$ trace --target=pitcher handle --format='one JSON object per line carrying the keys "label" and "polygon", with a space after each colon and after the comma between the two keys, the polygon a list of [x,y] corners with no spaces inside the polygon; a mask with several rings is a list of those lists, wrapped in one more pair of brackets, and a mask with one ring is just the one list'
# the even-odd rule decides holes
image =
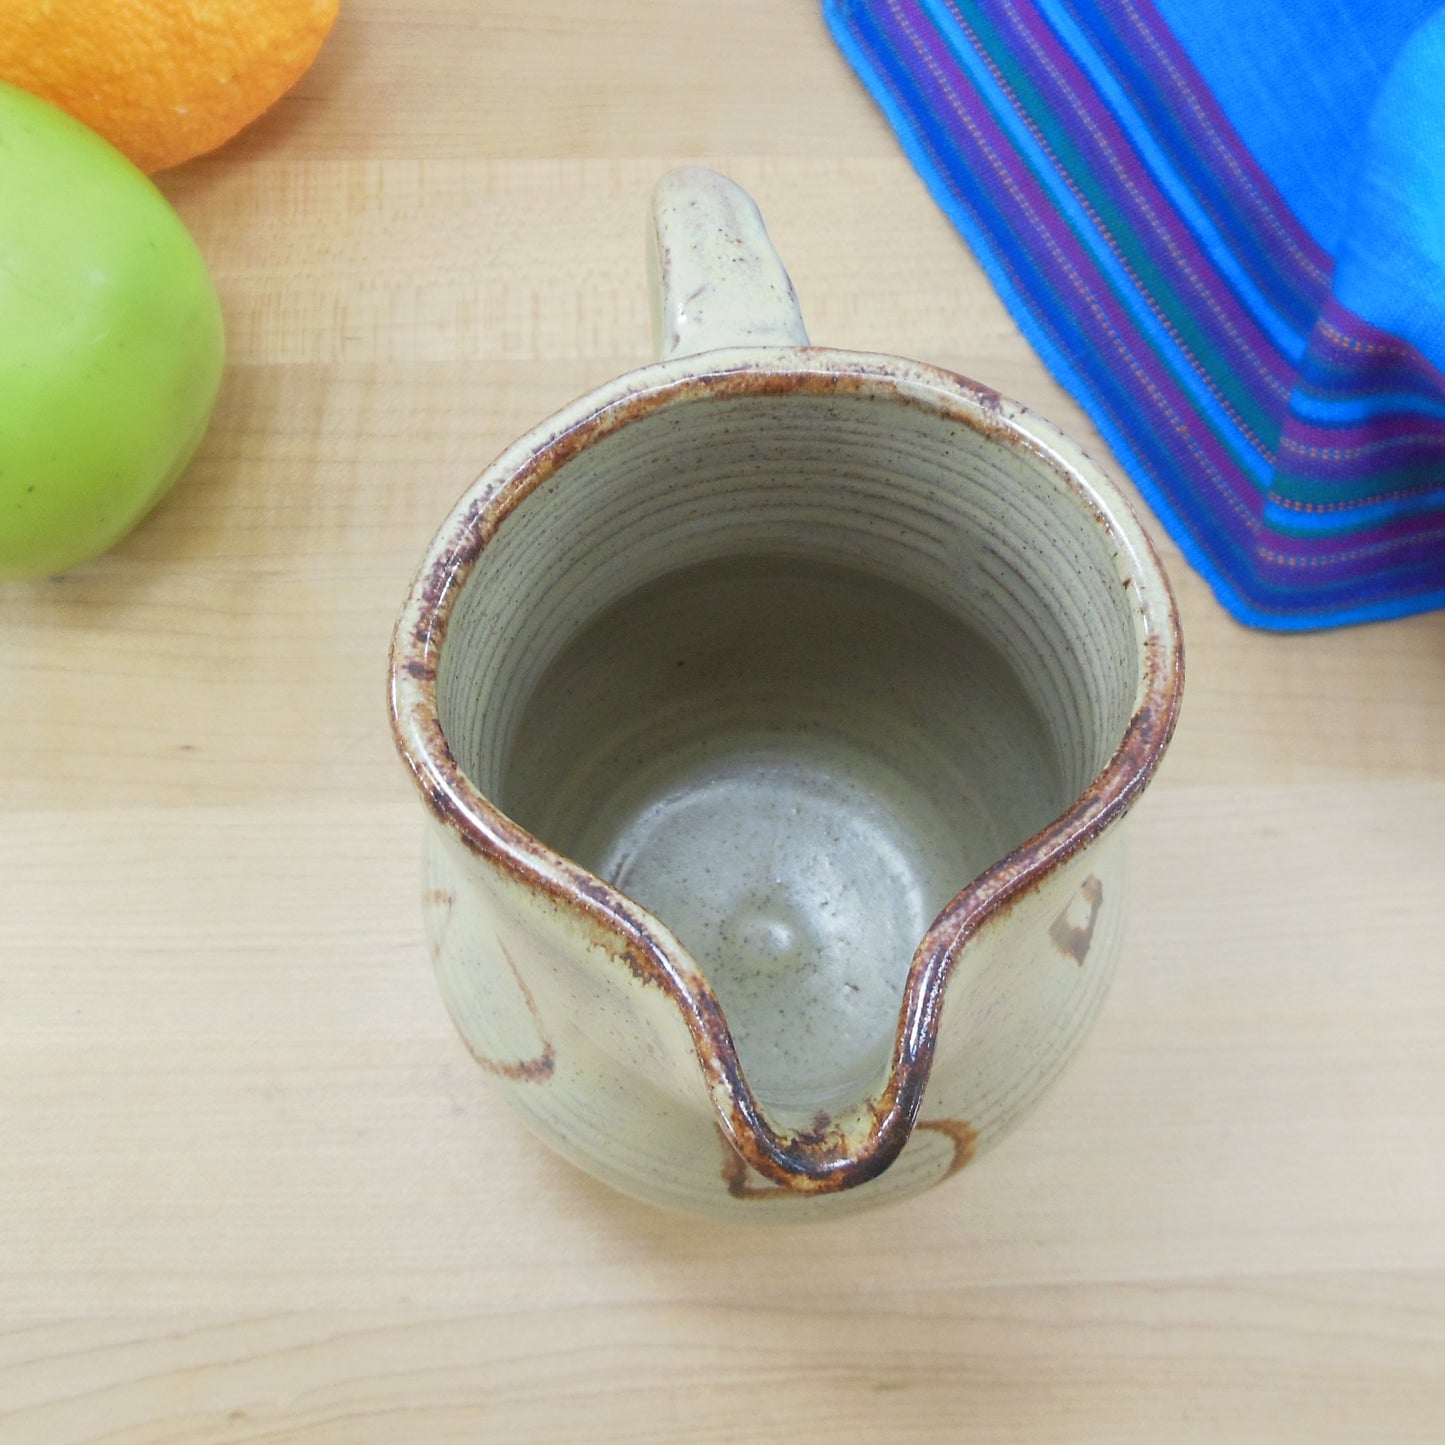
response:
{"label": "pitcher handle", "polygon": [[685,166],[666,172],[654,189],[649,245],[654,347],[659,360],[679,358],[719,348],[745,346],[805,346],[809,344],[793,285],[770,241],[758,207],[745,190],[717,172],[698,166]]}

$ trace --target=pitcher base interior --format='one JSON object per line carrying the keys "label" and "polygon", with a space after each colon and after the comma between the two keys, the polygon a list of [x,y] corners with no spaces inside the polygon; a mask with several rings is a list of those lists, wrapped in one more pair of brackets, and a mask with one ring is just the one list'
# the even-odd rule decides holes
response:
{"label": "pitcher base interior", "polygon": [[856,1098],[888,1065],[909,961],[932,918],[960,888],[1060,813],[1070,799],[1053,743],[1033,702],[999,653],[960,620],[895,583],[830,565],[775,556],[715,561],[664,577],[608,608],[569,643],[540,679],[514,729],[500,804],[524,828],[618,887],[657,916],[694,956],[717,992],[753,1090],[764,1105],[821,1111]]}

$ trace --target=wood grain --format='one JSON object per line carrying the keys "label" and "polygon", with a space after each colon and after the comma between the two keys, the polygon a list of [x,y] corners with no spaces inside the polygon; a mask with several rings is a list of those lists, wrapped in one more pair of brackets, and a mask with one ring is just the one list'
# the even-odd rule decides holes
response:
{"label": "wood grain", "polygon": [[505,442],[573,395],[648,357],[641,240],[646,192],[668,163],[710,161],[753,189],[796,282],[815,341],[910,354],[975,374],[1037,407],[1107,459],[1101,440],[1033,358],[803,0],[621,0],[615,5],[351,0],[319,63],[293,95],[225,151],[160,178],[212,263],[229,323],[230,366],[214,425],[186,481],[127,542],[88,568],[0,593],[0,1440],[22,1442],[625,1440],[1432,1441],[1445,1430],[1445,615],[1287,640],[1244,631],[1166,544],[1188,638],[1189,688],[1176,746],[1135,821],[1133,918],[1121,975],[1086,1050],[1021,1132],[931,1195],[857,1219],[775,1232],[703,1226],[630,1203],[556,1161],[507,1110],[455,1037],[429,978],[417,903],[420,818],[387,736],[382,685],[390,620],[425,544],[451,501]]}

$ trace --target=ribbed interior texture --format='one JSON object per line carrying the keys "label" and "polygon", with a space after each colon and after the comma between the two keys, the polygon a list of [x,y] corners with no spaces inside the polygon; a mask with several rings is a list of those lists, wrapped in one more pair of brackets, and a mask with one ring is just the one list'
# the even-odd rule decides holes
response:
{"label": "ribbed interior texture", "polygon": [[479,792],[506,810],[506,766],[520,717],[548,666],[592,619],[651,581],[698,564],[739,557],[803,559],[859,571],[921,595],[978,633],[1005,657],[1051,733],[1067,804],[1104,767],[1120,740],[1136,700],[1138,643],[1130,606],[1104,534],[1047,464],[946,414],[873,396],[799,394],[674,402],[643,415],[569,461],[514,509],[481,556],[454,606],[439,670],[439,715],[454,756]]}

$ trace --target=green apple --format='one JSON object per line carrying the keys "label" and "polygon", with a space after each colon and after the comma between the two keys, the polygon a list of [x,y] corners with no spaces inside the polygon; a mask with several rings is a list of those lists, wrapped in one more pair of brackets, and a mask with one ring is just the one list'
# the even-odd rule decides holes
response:
{"label": "green apple", "polygon": [[173,208],[143,174],[99,136],[60,110],[0,82],[0,579],[60,572],[111,547],[143,517],[178,478],[204,435],[220,382],[224,345],[219,304],[203,259]]}

